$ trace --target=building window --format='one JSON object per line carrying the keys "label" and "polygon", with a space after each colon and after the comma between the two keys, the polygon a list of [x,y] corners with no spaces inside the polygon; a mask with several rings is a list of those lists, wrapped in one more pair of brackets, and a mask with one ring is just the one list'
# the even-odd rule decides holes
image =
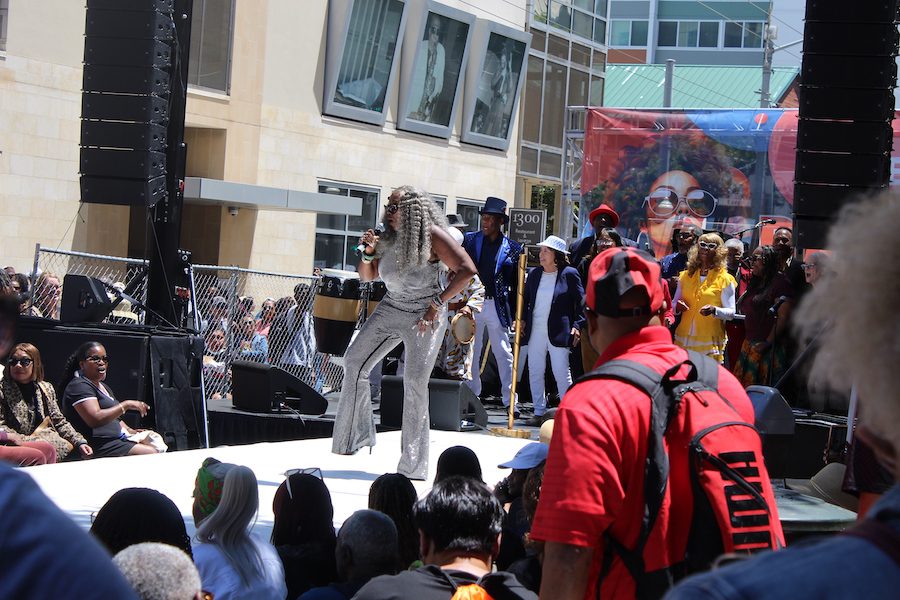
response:
{"label": "building window", "polygon": [[9,8],[9,0],[0,0],[0,51],[6,51],[7,33],[7,28]]}
{"label": "building window", "polygon": [[318,193],[332,194],[338,196],[360,198],[362,202],[362,215],[356,216],[321,214],[317,215],[314,260],[314,267],[355,271],[358,260],[353,251],[358,242],[359,237],[368,229],[376,227],[380,215],[381,207],[379,201],[380,191],[375,188],[366,188],[341,184],[320,183]]}
{"label": "building window", "polygon": [[762,48],[764,22],[725,22],[724,43],[724,47],[729,48]]}
{"label": "building window", "polygon": [[230,75],[234,14],[234,0],[193,0],[193,6],[190,51],[188,73],[188,83],[201,87],[228,93],[230,89]]}
{"label": "building window", "polygon": [[480,230],[480,218],[479,211],[484,207],[484,202],[474,200],[458,198],[456,206],[456,212],[462,218],[463,222],[467,224],[467,227],[463,228],[464,232],[472,232]]}
{"label": "building window", "polygon": [[661,21],[659,25],[658,46],[662,47],[703,48],[715,48],[719,46],[719,21],[702,22],[694,21]]}
{"label": "building window", "polygon": [[354,2],[350,19],[333,102],[379,113],[383,111],[398,40],[404,4],[396,0],[371,0]]}
{"label": "building window", "polygon": [[438,195],[434,194],[430,194],[431,197],[440,209],[441,213],[446,215],[446,200],[447,200],[446,196]]}
{"label": "building window", "polygon": [[610,46],[619,47],[646,47],[648,35],[648,21],[632,20],[615,20],[610,22]]}

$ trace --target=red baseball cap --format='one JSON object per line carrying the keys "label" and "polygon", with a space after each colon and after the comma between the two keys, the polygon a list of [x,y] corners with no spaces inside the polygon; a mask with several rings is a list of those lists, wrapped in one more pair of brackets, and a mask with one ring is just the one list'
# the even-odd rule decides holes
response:
{"label": "red baseball cap", "polygon": [[[645,252],[631,247],[617,247],[608,249],[599,254],[590,264],[586,289],[586,306],[595,313],[613,318],[649,315],[656,314],[662,307],[664,300],[660,265],[652,256]],[[647,298],[647,305],[624,308],[620,307],[621,297],[634,288],[643,289]]]}
{"label": "red baseball cap", "polygon": [[589,213],[589,220],[592,225],[597,216],[604,215],[609,216],[611,223],[611,227],[616,227],[619,222],[619,216],[616,211],[607,205],[601,204]]}

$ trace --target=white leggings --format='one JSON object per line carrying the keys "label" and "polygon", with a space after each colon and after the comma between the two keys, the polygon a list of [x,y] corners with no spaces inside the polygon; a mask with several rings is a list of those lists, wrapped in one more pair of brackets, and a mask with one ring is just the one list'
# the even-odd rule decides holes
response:
{"label": "white leggings", "polygon": [[534,406],[535,415],[540,416],[545,413],[547,401],[544,382],[546,367],[546,357],[549,352],[552,370],[559,392],[560,400],[571,385],[572,381],[569,365],[569,357],[570,349],[566,347],[556,347],[550,343],[547,328],[536,328],[529,335],[528,350],[528,360],[530,388]]}

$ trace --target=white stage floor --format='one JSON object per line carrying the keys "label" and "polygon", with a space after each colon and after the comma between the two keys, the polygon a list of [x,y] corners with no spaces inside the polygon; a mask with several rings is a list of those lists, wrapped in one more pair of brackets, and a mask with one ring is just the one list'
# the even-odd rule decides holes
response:
{"label": "white stage floor", "polygon": [[[169,454],[98,459],[25,468],[47,496],[84,529],[89,529],[92,515],[119,489],[130,487],[154,488],[172,499],[183,515],[189,535],[193,536],[195,529],[191,513],[193,486],[197,470],[205,457],[210,456],[224,462],[246,465],[254,471],[259,481],[260,510],[254,532],[268,540],[273,522],[272,502],[276,489],[284,479],[284,471],[292,468],[321,467],[335,508],[334,523],[337,527],[356,510],[367,508],[368,491],[372,482],[381,474],[395,472],[400,456],[400,432],[378,433],[377,443],[370,455],[366,447],[352,457],[331,454],[331,438],[257,444],[175,452]],[[510,459],[527,440],[500,437],[482,433],[460,433],[432,430],[430,434],[430,461],[428,482],[413,482],[420,496],[430,489],[439,455],[448,447],[462,445],[471,448],[480,459],[485,482],[491,487],[508,474],[508,470],[498,469],[497,464]]]}

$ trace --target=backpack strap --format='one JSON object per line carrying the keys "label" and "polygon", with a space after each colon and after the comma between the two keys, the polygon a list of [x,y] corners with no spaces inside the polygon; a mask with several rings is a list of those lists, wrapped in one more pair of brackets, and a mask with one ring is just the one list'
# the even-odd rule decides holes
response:
{"label": "backpack strap", "polygon": [[[607,575],[612,564],[611,550],[617,554],[636,582],[638,598],[647,597],[657,597],[673,584],[672,574],[666,569],[655,572],[652,577],[648,577],[643,555],[646,544],[661,508],[667,487],[669,472],[669,461],[664,444],[664,437],[680,397],[675,391],[679,386],[696,383],[715,390],[718,383],[718,364],[708,357],[689,350],[687,360],[674,364],[665,373],[661,374],[637,362],[625,360],[611,360],[579,378],[578,382],[600,379],[616,379],[638,388],[651,398],[651,411],[648,425],[647,452],[644,474],[644,512],[639,536],[634,549],[627,548],[606,531],[604,535],[607,549],[599,576],[601,581]],[[686,364],[691,368],[685,378],[675,379]],[[598,581],[597,592],[599,598],[600,586]]]}

